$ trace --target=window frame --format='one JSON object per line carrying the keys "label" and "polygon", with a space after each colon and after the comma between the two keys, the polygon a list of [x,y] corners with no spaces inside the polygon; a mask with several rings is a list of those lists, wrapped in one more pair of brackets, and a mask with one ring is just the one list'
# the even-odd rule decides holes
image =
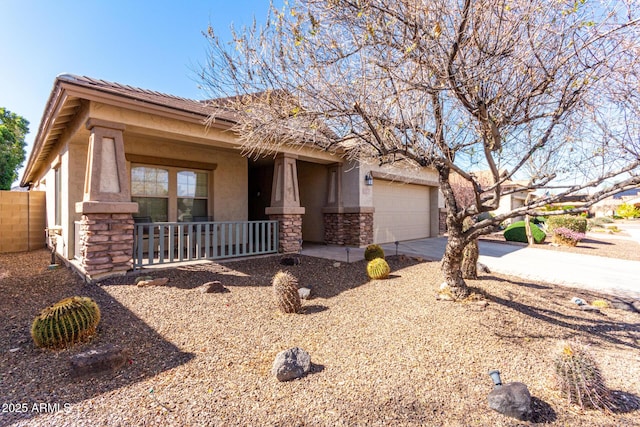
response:
{"label": "window frame", "polygon": [[179,222],[178,217],[178,199],[187,198],[192,198],[178,196],[178,176],[180,172],[187,172],[202,173],[205,175],[206,189],[206,196],[194,196],[193,199],[206,200],[206,216],[211,218],[213,201],[212,192],[212,185],[213,169],[204,169],[181,166],[155,165],[151,163],[131,162],[129,170],[131,193],[132,201],[134,197],[157,197],[155,196],[138,196],[133,193],[133,169],[139,167],[145,167],[166,170],[168,173],[168,194],[166,198],[168,207],[167,218],[169,222]]}

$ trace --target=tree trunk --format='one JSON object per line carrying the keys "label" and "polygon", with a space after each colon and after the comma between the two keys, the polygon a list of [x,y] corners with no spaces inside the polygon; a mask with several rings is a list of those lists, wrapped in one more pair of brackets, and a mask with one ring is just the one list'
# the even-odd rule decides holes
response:
{"label": "tree trunk", "polygon": [[464,279],[470,279],[475,280],[478,278],[477,269],[478,259],[479,255],[478,240],[474,239],[466,245],[463,252],[462,268],[462,275]]}
{"label": "tree trunk", "polygon": [[531,226],[530,221],[530,217],[527,213],[527,215],[525,215],[525,221],[524,219],[525,224],[526,238],[527,236],[528,245],[532,245],[535,243],[532,234]]}
{"label": "tree trunk", "polygon": [[[468,242],[464,248],[461,268],[462,270],[462,275],[464,279],[477,279],[477,266],[479,254],[478,243],[477,239],[473,239],[472,241]],[[467,231],[475,222],[473,218],[467,216],[463,223],[463,231]]]}
{"label": "tree trunk", "polygon": [[466,298],[469,294],[469,290],[464,280],[461,268],[464,248],[465,246],[464,242],[461,238],[452,236],[450,234],[442,261],[441,267],[443,275],[451,293],[451,296],[456,300],[460,300]]}

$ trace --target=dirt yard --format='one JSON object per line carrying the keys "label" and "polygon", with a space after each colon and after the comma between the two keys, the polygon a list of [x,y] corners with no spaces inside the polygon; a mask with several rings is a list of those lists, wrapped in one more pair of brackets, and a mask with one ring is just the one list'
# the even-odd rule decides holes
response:
{"label": "dirt yard", "polygon": [[[639,426],[640,418],[640,315],[628,301],[617,301],[610,296],[490,274],[469,283],[489,304],[437,302],[434,294],[442,281],[438,263],[391,256],[392,277],[384,281],[367,281],[364,262],[335,266],[333,261],[303,257],[300,266],[282,267],[279,256],[217,264],[212,263],[154,271],[150,275],[171,279],[165,287],[138,288],[133,283],[136,276],[127,276],[88,286],[66,269],[48,270],[49,252],[0,255],[0,367],[0,426],[139,426],[143,425],[280,426],[511,426],[522,425]],[[618,407],[610,414],[570,407],[553,386],[553,362],[561,340],[576,340],[588,346],[601,369]],[[40,350],[33,345],[29,332],[32,319],[46,306],[71,295],[91,296],[101,306],[102,320],[92,341],[63,351]],[[487,407],[487,394],[492,390],[489,369],[500,369],[504,382],[524,381],[533,396],[533,414],[526,424],[504,416]],[[95,377],[74,378],[69,375],[69,356],[109,343],[127,348],[130,360],[120,371]],[[304,314],[280,315],[275,306],[269,280],[280,269],[286,269],[299,278],[300,285],[312,288],[313,299],[303,302]],[[276,353],[297,345],[311,354],[312,372],[302,379],[280,384],[269,372]],[[574,295],[588,301],[605,299],[621,308],[606,308],[601,313],[581,312],[570,300]],[[223,294],[203,294],[196,288],[211,280],[218,280],[231,291]]]}

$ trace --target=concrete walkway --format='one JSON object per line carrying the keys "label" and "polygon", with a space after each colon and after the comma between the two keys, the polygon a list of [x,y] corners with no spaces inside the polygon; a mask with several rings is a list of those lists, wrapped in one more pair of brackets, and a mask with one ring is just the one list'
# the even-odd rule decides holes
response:
{"label": "concrete walkway", "polygon": [[[640,299],[640,261],[633,261],[572,253],[568,253],[495,242],[481,241],[479,246],[480,250],[480,261],[489,267],[491,271],[527,279],[603,292],[618,296]],[[446,244],[446,237],[433,238],[400,242],[397,249],[399,254],[422,257],[431,260],[441,260]],[[306,245],[301,254],[346,262],[348,257],[350,262],[361,261],[364,257],[364,248],[350,248],[348,252],[343,246]],[[392,255],[396,253],[396,244],[382,244],[385,253]],[[640,234],[640,223],[637,232]],[[640,243],[637,248],[640,252]]]}

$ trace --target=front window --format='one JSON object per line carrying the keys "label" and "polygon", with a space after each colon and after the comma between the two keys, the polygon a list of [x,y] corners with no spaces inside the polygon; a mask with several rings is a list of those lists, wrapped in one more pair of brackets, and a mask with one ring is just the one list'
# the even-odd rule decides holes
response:
{"label": "front window", "polygon": [[209,174],[204,171],[184,170],[171,167],[162,168],[150,166],[134,165],[131,169],[131,187],[132,201],[139,203],[139,212],[134,216],[149,219],[153,222],[179,221],[186,222],[208,220]]}
{"label": "front window", "polygon": [[177,172],[177,205],[178,221],[190,221],[202,219],[207,217],[208,176],[206,172],[184,171]]}
{"label": "front window", "polygon": [[139,210],[137,216],[150,218],[154,222],[163,222],[168,221],[169,191],[169,172],[165,169],[143,166],[134,166],[131,171],[132,201],[139,203]]}

